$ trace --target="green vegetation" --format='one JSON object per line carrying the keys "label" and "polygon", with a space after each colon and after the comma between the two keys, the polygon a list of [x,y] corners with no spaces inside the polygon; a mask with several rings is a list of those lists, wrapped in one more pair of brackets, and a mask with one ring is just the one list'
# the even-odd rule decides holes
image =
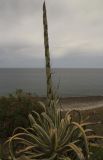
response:
{"label": "green vegetation", "polygon": [[92,154],[90,158],[90,160],[103,160],[103,148],[95,148],[97,147],[90,149],[92,150]]}
{"label": "green vegetation", "polygon": [[81,111],[81,113],[84,118],[88,117],[88,120],[92,122],[101,122],[95,125],[91,126],[93,130],[94,129],[98,135],[103,135],[103,107],[100,108],[92,109],[84,111]]}
{"label": "green vegetation", "polygon": [[21,90],[17,90],[15,94],[14,95],[10,95],[7,97],[1,97],[0,100],[0,138],[6,138],[11,135],[13,131],[15,128],[20,126],[25,128],[29,126],[28,118],[28,114],[33,110],[37,111],[38,113],[42,112],[42,109],[39,104],[36,98],[34,98],[30,95],[25,93]]}
{"label": "green vegetation", "polygon": [[15,130],[12,136],[9,140],[9,148],[11,156],[13,160],[19,157],[19,159],[23,159],[24,158],[34,160],[32,159],[39,160],[66,160],[64,159],[71,160],[89,160],[90,154],[90,146],[101,146],[101,145],[98,140],[102,140],[103,138],[103,137],[95,135],[94,131],[92,129],[88,128],[88,126],[93,124],[88,122],[83,121],[81,116],[79,112],[75,111],[72,111],[74,116],[75,113],[76,112],[78,116],[78,120],[75,122],[71,113],[71,112],[65,114],[65,116],[63,117],[57,107],[58,105],[58,100],[51,100],[50,106],[46,106],[42,103],[41,103],[43,108],[45,108],[45,112],[40,113],[39,115],[38,113],[33,111],[33,113],[29,114],[29,118],[31,126],[30,128],[26,129],[20,127],[20,128],[15,129]]}

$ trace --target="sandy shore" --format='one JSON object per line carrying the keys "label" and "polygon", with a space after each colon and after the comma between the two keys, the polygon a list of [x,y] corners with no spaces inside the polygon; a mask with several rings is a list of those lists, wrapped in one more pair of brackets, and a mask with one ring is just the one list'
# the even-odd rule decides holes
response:
{"label": "sandy shore", "polygon": [[88,97],[74,97],[62,98],[60,101],[62,110],[66,110],[71,109],[69,110],[73,109],[82,110],[87,110],[92,109],[99,108],[103,107],[103,96],[90,96]]}
{"label": "sandy shore", "polygon": [[[85,97],[74,97],[60,98],[60,108],[65,111],[68,110],[74,109],[81,110],[87,110],[99,108],[103,108],[103,96],[89,96]],[[47,99],[44,97],[35,97],[36,100],[44,101]]]}

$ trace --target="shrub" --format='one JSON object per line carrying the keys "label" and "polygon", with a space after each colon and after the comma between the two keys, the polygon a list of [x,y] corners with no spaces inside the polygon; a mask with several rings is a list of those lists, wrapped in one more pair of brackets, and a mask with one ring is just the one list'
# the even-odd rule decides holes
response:
{"label": "shrub", "polygon": [[103,160],[103,148],[101,147],[102,148],[94,147],[96,148],[92,148],[91,150],[93,154],[91,155],[90,160]]}
{"label": "shrub", "polygon": [[34,110],[39,113],[43,111],[42,110],[39,104],[37,99],[33,98],[32,95],[25,93],[21,90],[17,90],[15,94],[13,95],[11,94],[7,97],[1,97],[0,100],[0,137],[7,137],[11,135],[13,131],[16,127],[20,126],[25,128],[28,127],[29,123],[28,118],[27,118],[29,113],[33,110]]}
{"label": "shrub", "polygon": [[89,146],[93,146],[94,144],[96,147],[96,143],[97,139],[102,139],[103,137],[97,136],[96,136],[92,130],[87,127],[92,123],[83,122],[80,113],[76,111],[78,113],[78,122],[74,122],[73,119],[71,112],[66,113],[64,117],[62,117],[60,110],[56,109],[58,105],[56,100],[51,100],[51,101],[48,107],[46,107],[42,102],[42,106],[45,107],[45,111],[40,114],[36,113],[38,112],[33,111],[32,114],[29,114],[29,118],[31,126],[30,128],[26,129],[20,127],[16,129],[15,130],[12,137],[9,140],[9,148],[12,159],[16,159],[19,155],[19,158],[23,159],[23,157],[24,157],[31,160],[61,160],[88,160],[90,154],[89,150]]}

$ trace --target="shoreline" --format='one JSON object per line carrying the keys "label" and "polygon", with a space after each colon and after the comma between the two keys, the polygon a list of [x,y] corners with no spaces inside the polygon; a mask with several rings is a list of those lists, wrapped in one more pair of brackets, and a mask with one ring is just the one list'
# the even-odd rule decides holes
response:
{"label": "shoreline", "polygon": [[[61,109],[61,110],[65,111],[74,109],[72,110],[89,110],[99,108],[103,108],[103,96],[82,96],[84,97],[78,96],[73,96],[71,97],[60,97],[60,101],[59,106]],[[28,93],[28,96],[32,99],[36,100],[37,101],[44,101],[45,103],[46,97],[32,96],[31,94],[29,95]],[[10,97],[8,96],[0,96],[0,98],[5,97]]]}
{"label": "shoreline", "polygon": [[[82,96],[84,97],[78,96],[79,97],[75,96],[77,97],[73,96],[75,97],[61,97],[60,100],[59,106],[61,110],[65,111],[70,110],[81,110],[79,111],[83,110],[85,111],[93,109],[103,108],[103,96]],[[39,101],[45,101],[46,99],[46,97],[32,97]]]}
{"label": "shoreline", "polygon": [[61,105],[63,110],[68,110],[69,108],[69,110],[73,109],[84,110],[88,110],[92,109],[101,108],[103,107],[103,96],[88,96],[84,97],[70,97],[62,98],[60,99]]}

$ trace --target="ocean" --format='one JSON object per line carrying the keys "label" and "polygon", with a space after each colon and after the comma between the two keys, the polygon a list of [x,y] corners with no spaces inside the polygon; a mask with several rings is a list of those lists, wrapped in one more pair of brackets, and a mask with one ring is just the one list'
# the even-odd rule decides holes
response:
{"label": "ocean", "polygon": [[[62,97],[66,97],[73,96],[71,97],[78,96],[102,96],[103,94],[103,69],[53,69],[52,73],[53,81],[57,94]],[[17,90],[15,89],[23,89],[24,91],[32,93],[35,96],[46,96],[46,78],[45,69],[25,69],[11,69],[7,68],[9,69],[0,69],[0,96],[5,96],[9,94],[9,93],[13,93]]]}

